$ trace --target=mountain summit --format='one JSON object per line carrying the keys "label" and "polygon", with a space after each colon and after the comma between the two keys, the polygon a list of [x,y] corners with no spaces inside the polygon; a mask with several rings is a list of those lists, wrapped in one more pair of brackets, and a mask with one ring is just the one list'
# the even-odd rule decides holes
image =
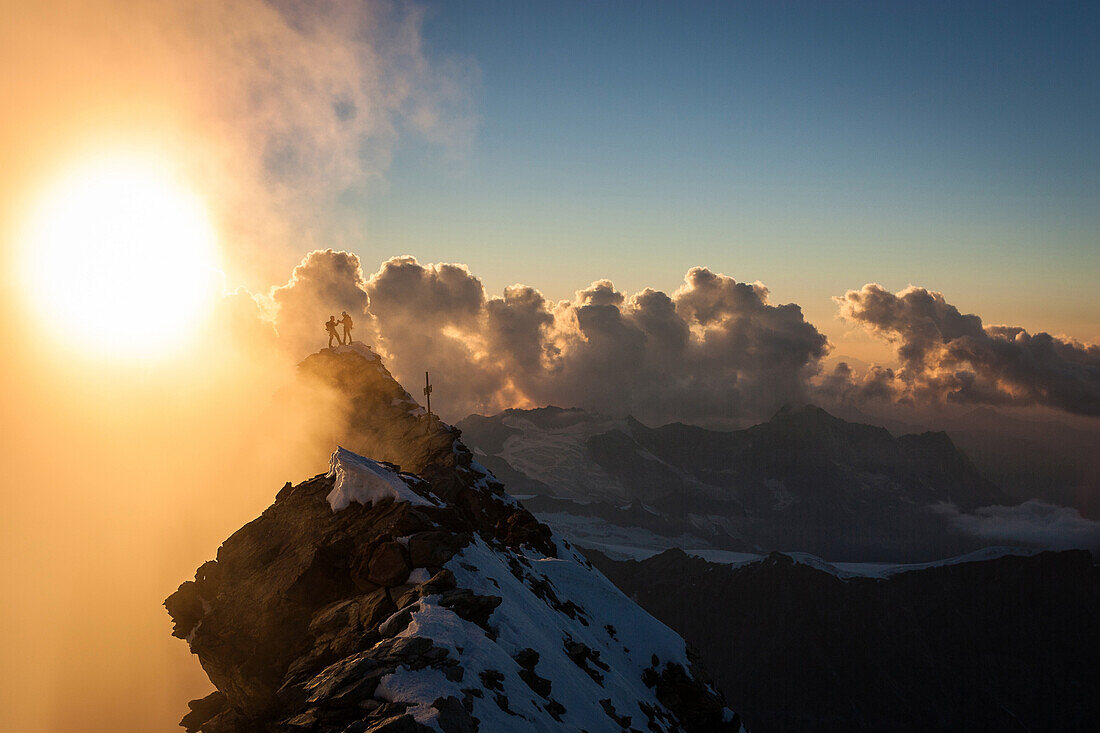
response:
{"label": "mountain summit", "polygon": [[218,690],[196,702],[181,723],[189,732],[238,733],[257,731],[341,733],[589,730],[738,731],[741,723],[687,652],[684,640],[628,599],[572,547],[520,506],[462,444],[458,430],[429,416],[393,378],[370,348],[357,345],[314,353],[300,364],[300,377],[314,388],[333,388],[346,395],[356,446],[333,450],[328,472],[280,490],[273,505],[230,537],[165,604],[175,624],[174,635],[186,641]]}

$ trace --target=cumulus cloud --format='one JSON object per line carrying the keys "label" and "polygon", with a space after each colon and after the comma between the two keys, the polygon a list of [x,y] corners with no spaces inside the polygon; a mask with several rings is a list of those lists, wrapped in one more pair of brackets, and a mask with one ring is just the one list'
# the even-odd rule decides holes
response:
{"label": "cumulus cloud", "polygon": [[771,305],[764,285],[740,283],[727,276],[699,267],[690,269],[680,287],[670,295],[650,288],[628,297],[605,279],[577,292],[573,301],[556,304],[550,369],[533,375],[524,388],[537,402],[587,406],[614,414],[626,411],[653,420],[767,416],[784,403],[805,400],[805,381],[827,349],[827,339],[805,320],[798,305]]}
{"label": "cumulus cloud", "polygon": [[984,326],[979,315],[964,314],[945,300],[943,294],[913,286],[894,294],[873,282],[836,298],[842,317],[858,323],[895,346],[901,366],[896,370],[879,368],[856,380],[843,365],[821,382],[822,393],[843,399],[891,398],[903,403],[948,402],[1000,405],[1041,405],[1089,416],[1100,415],[1100,347],[1042,333],[1031,334],[1022,328],[1007,326]]}
{"label": "cumulus cloud", "polygon": [[302,345],[320,341],[327,338],[323,323],[331,314],[340,319],[341,312],[345,311],[352,315],[355,327],[352,338],[369,338],[371,325],[367,308],[369,300],[365,289],[366,285],[358,257],[354,254],[326,249],[311,252],[295,267],[287,284],[272,289],[268,297],[259,300],[268,307],[268,319],[274,322],[282,343],[296,351],[300,351]]}
{"label": "cumulus cloud", "polygon": [[1082,517],[1076,509],[1054,505],[1035,500],[1030,500],[1016,506],[992,506],[979,508],[972,513],[961,512],[953,504],[940,504],[933,507],[935,511],[946,516],[955,529],[993,543],[1022,544],[1058,550],[1079,548],[1100,552],[1100,522]]}
{"label": "cumulus cloud", "polygon": [[804,319],[798,305],[771,305],[766,287],[759,283],[746,284],[704,268],[691,268],[679,289],[670,294],[649,288],[628,296],[608,280],[598,280],[566,300],[551,303],[534,287],[518,284],[506,288],[501,296],[488,296],[481,282],[464,264],[423,264],[410,256],[390,258],[365,280],[356,255],[328,250],[307,254],[286,286],[274,289],[268,299],[279,336],[301,352],[324,342],[319,322],[335,307],[362,314],[366,329],[358,333],[386,357],[392,370],[405,381],[418,382],[424,370],[432,371],[441,411],[455,419],[475,411],[492,412],[509,407],[554,404],[585,407],[612,414],[630,413],[648,420],[756,418],[766,416],[783,404],[805,400],[807,380],[828,348],[827,339]]}

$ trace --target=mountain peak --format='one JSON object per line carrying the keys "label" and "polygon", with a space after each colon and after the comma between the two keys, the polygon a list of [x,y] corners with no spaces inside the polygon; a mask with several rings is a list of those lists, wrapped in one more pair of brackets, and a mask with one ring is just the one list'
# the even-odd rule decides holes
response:
{"label": "mountain peak", "polygon": [[822,421],[845,422],[824,409],[810,403],[799,406],[788,404],[783,405],[771,418],[770,422],[785,420],[797,420],[804,421],[813,420]]}
{"label": "mountain peak", "polygon": [[501,730],[570,730],[739,731],[741,724],[687,653],[684,640],[624,596],[566,541],[557,538],[511,497],[460,441],[458,430],[426,415],[369,350],[347,347],[313,354],[300,364],[301,378],[314,389],[338,389],[348,405],[349,437],[376,453],[369,457],[340,446],[331,455],[328,473],[282,489],[269,509],[229,537],[211,560],[165,601],[178,637],[186,640],[218,690],[193,703],[181,726],[206,733],[278,732],[347,733]]}
{"label": "mountain peak", "polygon": [[354,343],[334,349],[324,349],[307,357],[298,366],[300,384],[307,390],[320,391],[342,410],[344,421],[342,438],[350,449],[357,453],[398,465],[404,470],[419,474],[431,466],[468,466],[471,458],[468,450],[458,442],[460,431],[427,412],[394,378],[377,354],[364,344]]}

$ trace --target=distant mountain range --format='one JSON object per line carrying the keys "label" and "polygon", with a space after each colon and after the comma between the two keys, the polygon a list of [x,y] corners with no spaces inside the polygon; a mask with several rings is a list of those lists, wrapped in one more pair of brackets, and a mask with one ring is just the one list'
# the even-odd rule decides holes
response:
{"label": "distant mountain range", "polygon": [[[935,425],[947,433],[955,444],[970,458],[981,473],[1000,487],[1015,501],[1034,499],[1078,509],[1086,517],[1100,520],[1100,419],[1069,416],[1007,414],[988,405],[947,417],[936,418]],[[847,420],[885,427],[895,435],[924,431],[927,427],[846,407],[835,414]]]}
{"label": "distant mountain range", "polygon": [[1086,551],[1067,551],[954,563],[890,574],[884,578],[850,577],[831,568],[819,568],[778,553],[733,567],[709,563],[674,549],[643,561],[615,561],[597,552],[588,552],[594,565],[633,599],[690,641],[753,733],[783,733],[787,731],[1093,731],[1100,716],[1100,570]]}
{"label": "distant mountain range", "polygon": [[677,423],[651,428],[631,418],[613,419],[581,410],[554,407],[506,411],[491,417],[472,415],[457,424],[479,461],[510,486],[532,512],[581,545],[598,548],[616,557],[641,557],[674,546],[754,551],[799,550],[838,560],[920,561],[972,551],[984,543],[954,530],[938,508],[949,505],[960,511],[1009,502],[1007,495],[981,474],[943,431],[895,436],[884,428],[842,420],[815,406],[781,410],[769,421],[746,429],[726,432]]}

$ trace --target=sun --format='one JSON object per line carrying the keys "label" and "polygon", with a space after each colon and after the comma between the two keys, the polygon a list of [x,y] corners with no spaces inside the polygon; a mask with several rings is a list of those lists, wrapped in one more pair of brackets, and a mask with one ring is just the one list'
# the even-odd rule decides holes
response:
{"label": "sun", "polygon": [[204,203],[163,165],[154,160],[131,155],[100,156],[76,166],[45,189],[32,208],[23,243],[22,283],[34,318],[41,318],[41,330],[87,351],[122,356],[165,353],[194,334],[210,310],[218,293],[216,235]]}

